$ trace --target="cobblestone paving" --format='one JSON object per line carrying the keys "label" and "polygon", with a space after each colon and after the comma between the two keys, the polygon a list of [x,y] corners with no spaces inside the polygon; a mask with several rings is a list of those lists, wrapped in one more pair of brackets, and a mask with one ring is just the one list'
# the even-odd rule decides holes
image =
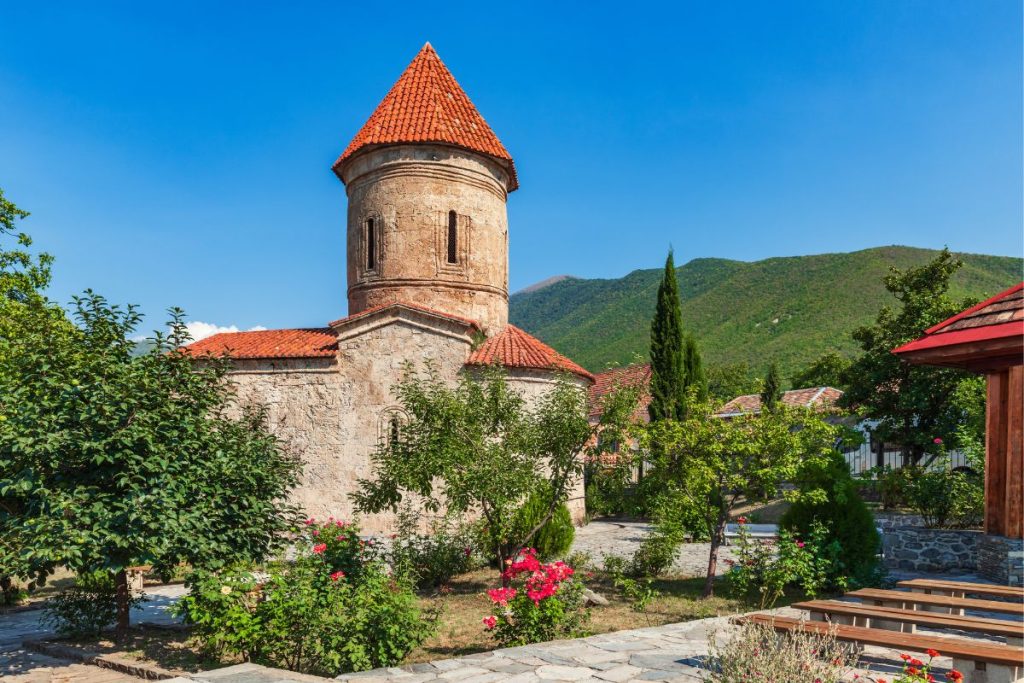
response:
{"label": "cobblestone paving", "polygon": [[520,683],[539,681],[577,681],[622,683],[628,681],[701,681],[700,666],[707,654],[707,640],[710,634],[728,629],[727,616],[657,627],[609,633],[571,641],[560,641],[500,650],[454,659],[340,676],[339,680],[361,683],[417,683],[429,681],[459,681],[463,683],[489,683],[493,681]]}
{"label": "cobblestone paving", "polygon": [[[596,564],[600,565],[603,558],[608,555],[617,555],[629,557],[638,549],[642,541],[651,532],[651,525],[643,522],[599,520],[577,529],[571,552],[580,551],[589,553]],[[673,564],[673,570],[687,576],[706,576],[710,544],[706,543],[688,543],[681,546]],[[728,569],[727,559],[735,559],[732,546],[724,546],[720,549],[717,570],[718,575],[724,574]]]}
{"label": "cobblestone paving", "polygon": [[[23,640],[45,637],[54,634],[41,620],[43,609],[0,614],[0,679],[21,683],[107,683],[140,680],[131,676],[94,666],[71,663],[27,651],[22,645]],[[132,611],[133,622],[171,623],[175,620],[169,613],[169,607],[186,592],[181,584],[146,588],[148,598],[142,605],[142,610]]]}

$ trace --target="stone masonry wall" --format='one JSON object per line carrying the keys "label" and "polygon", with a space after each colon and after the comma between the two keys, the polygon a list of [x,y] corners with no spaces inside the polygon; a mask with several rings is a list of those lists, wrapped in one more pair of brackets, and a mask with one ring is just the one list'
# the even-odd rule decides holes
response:
{"label": "stone masonry wall", "polygon": [[[441,376],[454,383],[463,370],[472,340],[455,326],[417,324],[414,320],[371,320],[340,331],[338,359],[275,361],[235,361],[232,377],[242,401],[254,401],[267,405],[270,428],[303,463],[303,471],[293,499],[309,516],[351,519],[356,514],[348,495],[356,489],[358,479],[373,477],[371,456],[380,438],[386,438],[391,416],[400,409],[392,391],[400,380],[406,361],[421,371],[429,360]],[[510,385],[532,403],[553,387],[554,374],[546,371],[515,370],[510,373]],[[370,534],[390,532],[394,516],[387,513],[361,517],[363,530]],[[569,507],[575,522],[582,522],[585,513],[582,483],[571,494]],[[585,390],[586,381],[578,377],[581,390]]]}
{"label": "stone masonry wall", "polygon": [[1012,539],[1000,536],[990,535],[983,535],[978,543],[977,570],[980,575],[988,579],[1004,585],[1019,586],[1024,585],[1024,539]]}
{"label": "stone masonry wall", "polygon": [[[488,157],[445,145],[415,145],[392,145],[360,153],[346,165],[344,173],[349,202],[347,245],[349,314],[354,314],[372,307],[405,301],[475,320],[489,333],[502,330],[508,321],[508,225],[506,205],[508,176],[503,168]],[[448,263],[447,234],[450,210],[458,215],[457,263]],[[377,227],[375,268],[368,268],[367,220],[372,219]]]}
{"label": "stone masonry wall", "polygon": [[974,571],[977,567],[977,557],[979,541],[985,536],[978,530],[959,530],[931,529],[918,526],[895,526],[883,530],[883,550],[886,567],[894,569],[929,572],[939,572],[953,570]]}

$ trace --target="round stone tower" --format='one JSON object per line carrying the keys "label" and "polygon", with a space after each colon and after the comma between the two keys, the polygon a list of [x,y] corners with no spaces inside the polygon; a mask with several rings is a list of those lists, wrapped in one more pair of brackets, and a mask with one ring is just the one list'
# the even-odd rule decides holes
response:
{"label": "round stone tower", "polygon": [[347,261],[349,315],[401,301],[472,319],[490,334],[504,329],[508,319],[508,247],[507,194],[518,187],[512,158],[428,43],[412,62],[332,168],[345,185],[348,197]]}

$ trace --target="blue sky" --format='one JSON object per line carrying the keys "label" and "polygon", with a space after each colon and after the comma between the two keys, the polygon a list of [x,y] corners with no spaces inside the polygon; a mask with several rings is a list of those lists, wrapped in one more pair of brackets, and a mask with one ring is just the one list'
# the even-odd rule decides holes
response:
{"label": "blue sky", "polygon": [[139,303],[155,326],[168,306],[181,305],[194,320],[241,327],[317,326],[345,314],[344,226],[346,194],[328,168],[424,42],[429,39],[515,158],[523,187],[510,197],[511,285],[515,290],[557,273],[608,278],[659,265],[671,243],[680,262],[705,255],[746,260],[899,244],[1018,256],[1022,254],[1022,15],[1018,0],[674,3],[259,3],[30,3],[0,1],[0,188],[33,216],[23,225],[56,260],[53,296],[61,301],[89,286],[115,301]]}

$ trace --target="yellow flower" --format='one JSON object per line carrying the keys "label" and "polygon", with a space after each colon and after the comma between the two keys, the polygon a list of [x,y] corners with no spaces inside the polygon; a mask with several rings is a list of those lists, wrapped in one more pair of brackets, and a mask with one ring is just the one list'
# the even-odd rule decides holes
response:
{"label": "yellow flower", "polygon": [[220,590],[221,594],[226,595],[230,594],[232,590],[230,586],[226,585],[223,585]]}

